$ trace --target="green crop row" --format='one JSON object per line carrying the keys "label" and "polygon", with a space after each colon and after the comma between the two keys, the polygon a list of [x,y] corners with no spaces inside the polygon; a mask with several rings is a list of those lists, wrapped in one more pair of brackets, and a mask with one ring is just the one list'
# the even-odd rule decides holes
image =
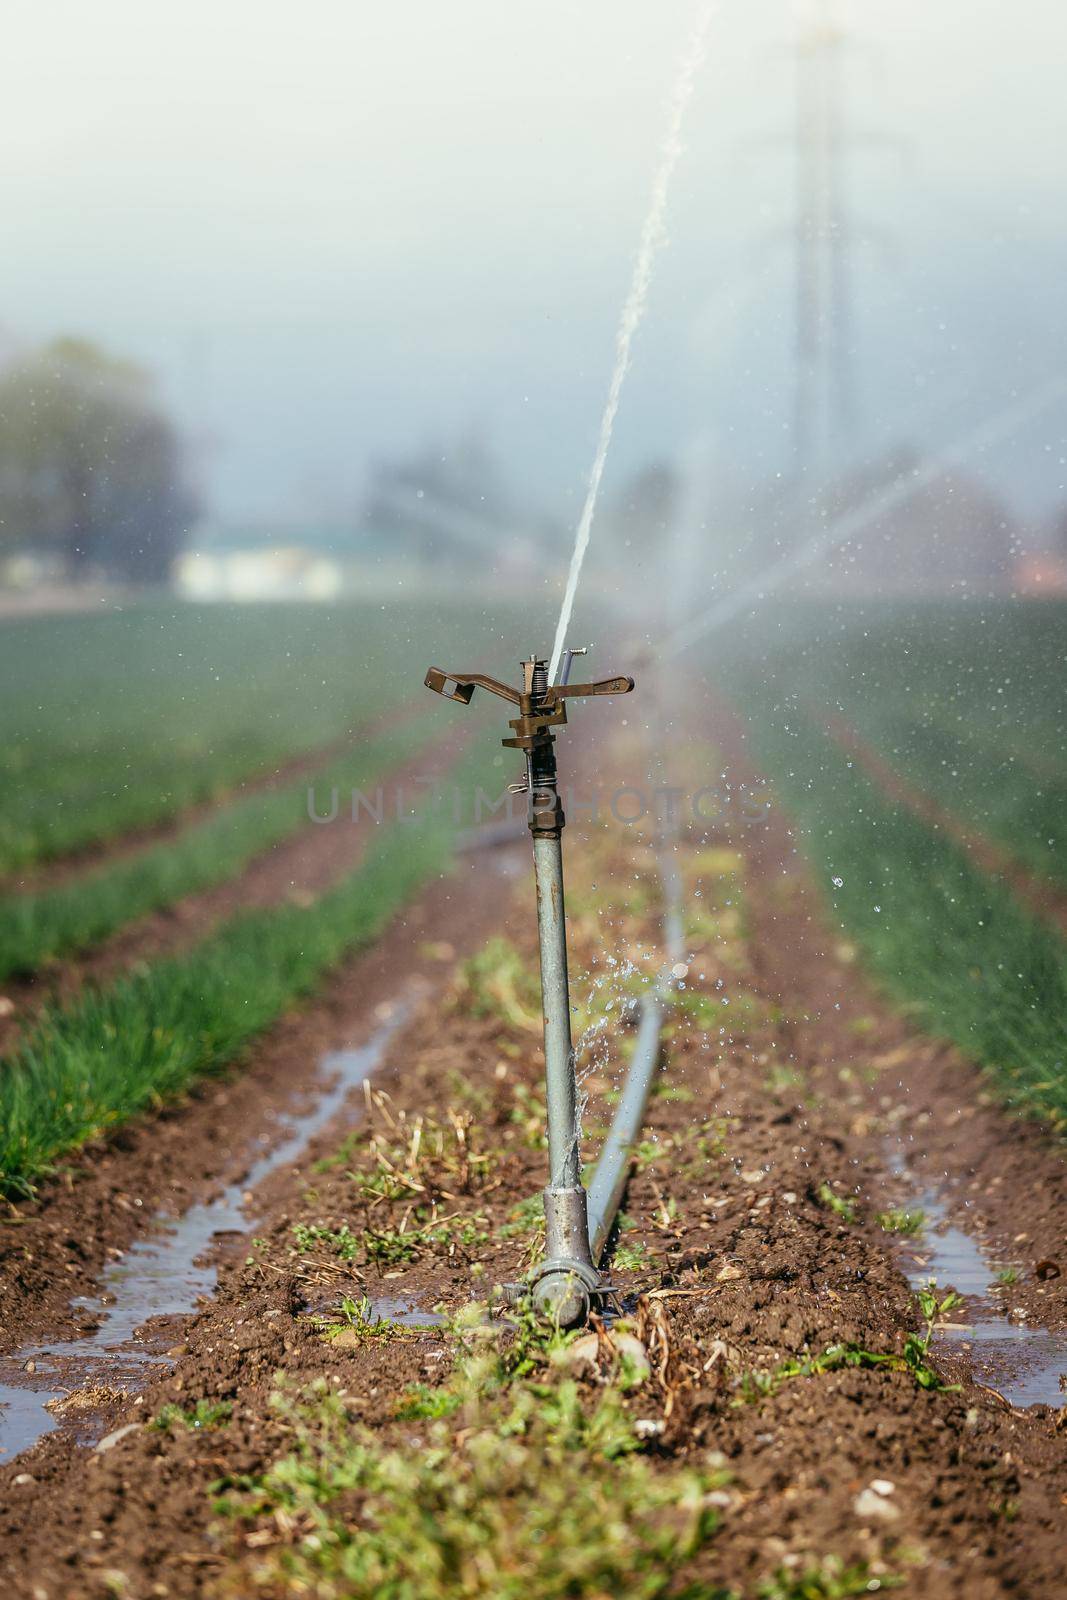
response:
{"label": "green crop row", "polygon": [[1067,952],[1061,939],[1017,902],[1007,887],[982,873],[959,846],[886,798],[824,732],[816,720],[784,704],[750,681],[740,697],[754,732],[756,754],[792,817],[799,823],[801,841],[834,916],[885,990],[930,1033],[954,1041],[969,1057],[986,1067],[1009,1102],[1060,1121],[1067,1119]]}
{"label": "green crop row", "polygon": [[308,825],[308,789],[313,786],[320,805],[327,806],[332,788],[347,796],[350,790],[366,790],[405,750],[417,747],[419,739],[440,726],[427,719],[360,744],[315,775],[225,804],[200,822],[190,825],[175,838],[149,847],[132,857],[86,873],[61,886],[36,893],[13,894],[0,901],[0,979],[35,972],[50,959],[88,947],[138,917],[221,882],[239,872],[252,858]]}
{"label": "green crop row", "polygon": [[173,606],[157,602],[99,615],[59,616],[6,621],[0,632],[0,874],[160,823],[193,805],[220,798],[252,774],[269,771],[281,761],[320,749],[418,693],[426,664],[413,642],[425,635],[442,655],[463,655],[481,614],[474,605],[405,603],[403,621],[381,604]]}
{"label": "green crop row", "polygon": [[969,728],[955,728],[862,707],[855,718],[858,728],[904,776],[933,796],[966,826],[971,826],[998,844],[1037,877],[1067,884],[1067,777],[1035,772],[1024,760],[987,747],[979,733]]}
{"label": "green crop row", "polygon": [[[176,1095],[200,1076],[227,1068],[293,1002],[311,993],[340,959],[374,940],[401,904],[428,878],[447,869],[456,825],[446,807],[415,820],[384,825],[375,835],[375,849],[358,869],[309,907],[287,904],[236,916],[190,953],[168,959],[44,1013],[16,1052],[0,1065],[0,1187],[10,1192],[24,1191],[63,1154],[140,1111]],[[454,781],[468,788],[487,779],[487,741],[480,738],[476,754],[460,763]]]}
{"label": "green crop row", "polygon": [[758,665],[763,684],[811,715],[842,716],[905,778],[922,788],[965,825],[986,834],[1031,871],[1045,878],[1067,884],[1067,691],[1067,606],[1059,603],[875,604],[780,608],[771,625],[740,627],[731,640],[731,659]]}

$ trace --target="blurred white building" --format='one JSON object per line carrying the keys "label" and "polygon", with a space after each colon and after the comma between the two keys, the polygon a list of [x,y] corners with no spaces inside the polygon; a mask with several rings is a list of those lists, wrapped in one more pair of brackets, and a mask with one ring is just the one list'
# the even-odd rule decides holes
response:
{"label": "blurred white building", "polygon": [[269,601],[292,600],[329,601],[338,597],[344,589],[344,571],[336,558],[304,548],[265,545],[261,547],[223,551],[186,551],[177,561],[174,574],[174,585],[184,598],[195,601]]}

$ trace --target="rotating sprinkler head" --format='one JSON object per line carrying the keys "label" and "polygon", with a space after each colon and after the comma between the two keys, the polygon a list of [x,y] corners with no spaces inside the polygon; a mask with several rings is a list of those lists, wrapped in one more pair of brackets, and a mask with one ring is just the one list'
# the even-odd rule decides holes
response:
{"label": "rotating sprinkler head", "polygon": [[628,693],[635,687],[632,677],[618,676],[591,683],[570,684],[567,679],[576,650],[566,653],[559,683],[549,684],[546,659],[533,656],[522,662],[522,688],[516,688],[480,673],[449,673],[430,667],[424,683],[441,695],[469,705],[475,689],[481,687],[518,707],[518,715],[508,723],[514,734],[503,745],[524,752],[526,767],[524,781],[515,789],[528,795],[527,814],[534,847],[546,1070],[546,1093],[550,1174],[544,1194],[547,1254],[532,1275],[529,1287],[538,1312],[565,1327],[583,1321],[602,1284],[590,1248],[586,1193],[581,1182],[576,1073],[571,1033],[561,841],[565,818],[559,796],[553,731],[567,723],[567,699]]}

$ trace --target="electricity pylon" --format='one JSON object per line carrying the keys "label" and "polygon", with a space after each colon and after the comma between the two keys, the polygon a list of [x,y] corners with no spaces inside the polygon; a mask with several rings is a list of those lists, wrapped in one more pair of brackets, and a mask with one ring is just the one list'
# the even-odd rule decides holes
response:
{"label": "electricity pylon", "polygon": [[849,210],[846,194],[846,163],[849,150],[859,144],[892,142],[880,135],[857,131],[848,124],[845,107],[844,62],[853,38],[836,20],[833,0],[810,0],[792,50],[796,72],[795,128],[794,133],[796,204],[793,232],[795,262],[795,381],[793,435],[795,469],[806,481],[821,482],[846,454],[857,430],[859,399],[853,331],[852,258],[854,241],[871,236],[870,228],[857,229]]}

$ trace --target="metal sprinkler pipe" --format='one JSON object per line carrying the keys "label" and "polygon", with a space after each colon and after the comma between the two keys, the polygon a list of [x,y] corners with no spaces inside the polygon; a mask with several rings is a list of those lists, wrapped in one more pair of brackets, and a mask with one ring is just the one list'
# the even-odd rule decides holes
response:
{"label": "metal sprinkler pipe", "polygon": [[482,674],[452,674],[430,667],[425,684],[446,697],[468,704],[476,687],[482,687],[519,706],[519,716],[509,722],[515,736],[503,740],[505,747],[523,750],[526,758],[526,779],[520,790],[528,794],[528,821],[533,840],[543,1009],[550,1180],[543,1194],[546,1224],[546,1255],[529,1280],[534,1304],[541,1313],[565,1327],[584,1320],[601,1281],[591,1252],[586,1192],[581,1183],[576,1072],[571,1034],[562,853],[563,809],[559,797],[552,728],[565,725],[567,698],[630,693],[635,685],[631,677],[616,677],[589,684],[549,683],[546,660],[535,655],[522,662],[523,685],[520,691]]}
{"label": "metal sprinkler pipe", "polygon": [[[541,1313],[565,1327],[585,1320],[600,1280],[590,1250],[586,1192],[581,1182],[576,1071],[571,1029],[562,850],[563,809],[559,799],[554,751],[550,736],[527,751],[530,830],[533,838],[544,1036],[549,1182],[543,1193],[546,1227],[546,1257],[531,1281],[534,1304]],[[533,695],[542,698],[548,686],[546,663],[532,661]]]}
{"label": "metal sprinkler pipe", "polygon": [[591,1255],[598,1262],[606,1246],[627,1182],[633,1150],[643,1123],[654,1070],[660,1058],[660,1039],[665,1007],[658,993],[642,1000],[638,1030],[625,1083],[589,1187],[587,1199]]}

